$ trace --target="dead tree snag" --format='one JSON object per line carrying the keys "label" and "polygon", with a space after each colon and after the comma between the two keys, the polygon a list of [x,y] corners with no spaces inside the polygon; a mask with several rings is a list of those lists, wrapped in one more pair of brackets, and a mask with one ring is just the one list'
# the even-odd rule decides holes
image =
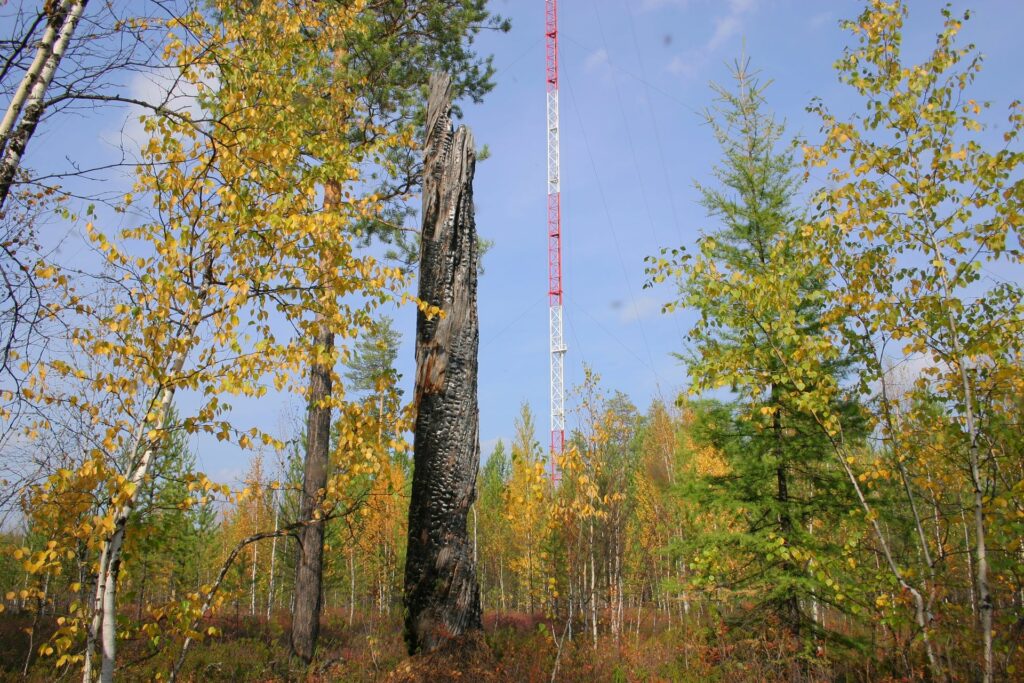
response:
{"label": "dead tree snag", "polygon": [[477,396],[477,357],[479,337],[476,305],[478,249],[472,201],[472,183],[475,167],[475,151],[472,133],[464,126],[452,132],[450,76],[437,74],[431,78],[424,157],[419,296],[422,301],[443,311],[443,315],[429,318],[420,310],[417,319],[415,396],[418,406],[414,438],[414,468],[405,577],[406,641],[411,653],[432,651],[448,639],[481,628],[480,596],[467,529],[467,514],[474,499],[479,456],[479,422]]}

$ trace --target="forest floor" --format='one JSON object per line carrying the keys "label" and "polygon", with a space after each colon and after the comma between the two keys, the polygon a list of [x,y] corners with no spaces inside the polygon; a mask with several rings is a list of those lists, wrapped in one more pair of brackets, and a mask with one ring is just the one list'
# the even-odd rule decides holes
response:
{"label": "forest floor", "polygon": [[[332,611],[325,616],[316,661],[306,668],[288,655],[287,614],[268,620],[243,616],[219,618],[209,623],[221,630],[218,636],[193,645],[181,678],[187,681],[262,681],[427,683],[437,681],[565,682],[690,681],[911,681],[918,677],[881,670],[869,658],[818,646],[811,652],[791,639],[773,637],[771,631],[756,636],[720,626],[711,627],[696,620],[684,624],[642,619],[638,630],[636,620],[618,640],[607,634],[598,635],[596,648],[591,634],[577,631],[570,642],[564,631],[553,634],[549,620],[521,613],[486,614],[483,635],[427,656],[407,657],[398,618],[357,618],[350,626],[347,611]],[[77,680],[81,675],[74,669],[54,670],[52,661],[32,659],[27,676],[23,675],[31,621],[6,614],[0,620],[0,681],[34,681]],[[122,681],[164,680],[177,647],[154,648],[143,638],[129,639],[121,645],[117,678]],[[36,625],[35,650],[46,637],[46,625]]]}

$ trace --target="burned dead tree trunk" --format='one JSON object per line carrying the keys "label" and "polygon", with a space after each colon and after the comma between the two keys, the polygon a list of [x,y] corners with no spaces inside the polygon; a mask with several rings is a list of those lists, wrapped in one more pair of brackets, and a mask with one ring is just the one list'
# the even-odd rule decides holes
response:
{"label": "burned dead tree trunk", "polygon": [[466,517],[473,501],[479,458],[479,422],[477,396],[477,357],[479,337],[476,303],[478,252],[472,197],[475,152],[472,134],[464,126],[452,132],[450,76],[433,75],[430,85],[424,158],[419,297],[423,303],[442,309],[443,315],[429,317],[421,310],[417,316],[415,397],[418,407],[414,438],[414,466],[405,579],[405,635],[410,653],[430,652],[450,638],[481,628],[480,599]]}

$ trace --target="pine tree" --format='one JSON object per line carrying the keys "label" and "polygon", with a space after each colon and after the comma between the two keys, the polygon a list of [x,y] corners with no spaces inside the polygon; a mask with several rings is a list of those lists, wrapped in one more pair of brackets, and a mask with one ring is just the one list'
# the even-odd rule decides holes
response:
{"label": "pine tree", "polygon": [[[453,98],[467,96],[477,101],[493,87],[491,59],[478,56],[472,44],[474,35],[485,27],[507,30],[508,24],[490,13],[484,0],[419,0],[412,2],[373,4],[358,12],[345,53],[336,55],[364,87],[360,94],[366,121],[345,130],[354,148],[396,134],[411,140],[427,115],[419,92],[434,70],[443,70],[455,76],[449,86]],[[385,149],[376,171],[369,179],[370,195],[382,203],[381,209],[352,224],[352,233],[367,242],[375,237],[398,248],[392,256],[411,258],[417,249],[407,241],[404,230],[394,228],[411,212],[405,201],[422,180],[422,167],[410,144]],[[319,351],[318,360],[310,365],[306,463],[303,483],[302,518],[311,522],[316,515],[316,495],[327,483],[329,433],[333,398],[338,392],[334,385],[334,335],[320,320],[312,343]],[[292,636],[292,651],[308,664],[312,659],[318,638],[324,540],[322,524],[314,523],[302,530],[304,554],[299,557],[296,581],[296,607]],[[341,202],[341,185],[327,183],[324,195],[325,209]],[[378,439],[382,440],[385,432],[378,421]]]}
{"label": "pine tree", "polygon": [[348,389],[362,394],[366,413],[377,425],[377,447],[383,451],[393,451],[393,458],[404,467],[408,467],[408,458],[403,449],[397,447],[397,436],[401,428],[402,414],[401,400],[403,392],[398,385],[402,377],[395,367],[401,341],[401,334],[394,329],[392,319],[385,316],[373,324],[370,333],[357,341],[345,375]]}
{"label": "pine tree", "polygon": [[397,358],[401,339],[400,333],[394,329],[392,319],[385,316],[376,322],[370,333],[357,341],[352,358],[349,362],[345,377],[349,382],[348,388],[359,392],[376,393],[380,391],[382,382],[387,385],[397,384],[402,376],[395,370],[394,363]]}

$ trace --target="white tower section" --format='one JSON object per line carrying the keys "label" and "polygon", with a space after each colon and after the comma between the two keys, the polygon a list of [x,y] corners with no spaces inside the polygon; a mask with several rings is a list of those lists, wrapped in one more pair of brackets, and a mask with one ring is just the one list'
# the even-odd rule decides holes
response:
{"label": "white tower section", "polygon": [[565,411],[564,406],[564,361],[566,350],[563,329],[562,247],[561,236],[559,110],[557,0],[545,0],[546,75],[547,119],[547,209],[549,321],[551,458],[550,463],[552,479],[556,478],[556,456],[561,454],[564,447]]}

